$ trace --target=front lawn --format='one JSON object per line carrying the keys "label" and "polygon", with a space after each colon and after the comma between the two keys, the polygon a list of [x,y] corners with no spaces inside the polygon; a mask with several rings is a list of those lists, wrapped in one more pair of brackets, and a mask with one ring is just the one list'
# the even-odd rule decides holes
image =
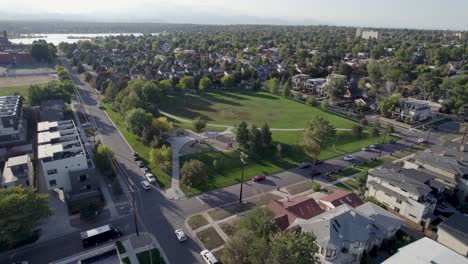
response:
{"label": "front lawn", "polygon": [[188,220],[188,224],[192,230],[195,230],[203,226],[208,224],[208,222],[206,218],[202,215],[198,214],[198,215],[191,216]]}
{"label": "front lawn", "polygon": [[140,157],[144,160],[148,167],[156,177],[158,183],[161,188],[166,189],[170,187],[171,180],[171,176],[166,173],[158,168],[158,167],[154,162],[150,161],[150,152],[151,148],[143,144],[138,136],[130,132],[125,128],[124,123],[124,117],[120,113],[113,110],[112,105],[101,102],[101,103],[106,109],[107,113],[120,131],[125,138],[135,151],[139,153]]}
{"label": "front lawn", "polygon": [[[274,142],[271,147],[265,149],[260,153],[257,154],[247,151],[248,157],[244,173],[244,180],[249,180],[256,175],[267,175],[296,167],[302,161],[308,159],[301,146],[303,131],[273,131],[273,138]],[[187,161],[191,159],[197,159],[203,162],[207,168],[209,180],[206,184],[197,188],[188,189],[185,185],[181,185],[182,190],[188,195],[192,195],[230,185],[239,183],[241,179],[241,165],[238,151],[234,151],[223,152],[213,151],[189,154],[181,157],[181,166]],[[333,148],[333,144],[329,147],[323,150],[319,157],[322,160],[328,159],[348,153],[358,151],[363,147],[382,140],[380,137],[368,137],[361,139],[355,139],[349,131],[337,131],[337,135],[334,143],[336,148]],[[277,149],[277,144],[281,144],[281,157],[278,156]],[[212,165],[214,160],[217,160],[217,168]]]}
{"label": "front lawn", "polygon": [[196,234],[198,238],[207,249],[210,250],[217,248],[223,245],[224,241],[221,237],[213,227],[211,227],[199,232]]}
{"label": "front lawn", "polygon": [[232,89],[228,90],[213,90],[205,92],[201,95],[186,94],[184,97],[182,94],[170,95],[159,107],[164,111],[182,118],[191,120],[199,116],[211,123],[227,125],[236,125],[243,121],[260,126],[266,122],[273,128],[304,128],[313,116],[321,116],[331,122],[335,127],[344,128],[351,128],[356,122],[326,112],[319,108],[310,106],[263,91],[256,91],[241,89]]}
{"label": "front lawn", "polygon": [[141,252],[136,254],[137,259],[140,264],[165,264],[165,262],[160,253],[158,249],[155,248],[153,249]]}

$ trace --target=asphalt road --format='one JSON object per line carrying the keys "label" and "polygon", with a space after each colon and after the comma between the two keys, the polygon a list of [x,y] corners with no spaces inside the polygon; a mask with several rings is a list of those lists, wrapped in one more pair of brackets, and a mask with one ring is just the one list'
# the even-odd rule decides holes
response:
{"label": "asphalt road", "polygon": [[[140,231],[150,232],[157,238],[171,264],[184,263],[203,263],[199,255],[201,248],[191,238],[185,243],[179,243],[175,237],[174,230],[180,228],[185,229],[184,221],[190,215],[195,214],[213,207],[235,202],[239,199],[239,184],[207,192],[198,196],[178,201],[167,200],[161,191],[155,188],[146,192],[139,183],[143,179],[143,175],[131,157],[132,150],[104,111],[96,107],[99,97],[88,84],[84,83],[73,70],[69,68],[74,81],[78,86],[83,105],[89,117],[96,125],[100,133],[100,140],[112,149],[115,154],[124,182],[127,187],[133,182],[136,190],[136,200]],[[32,263],[46,263],[79,253],[83,250],[78,232],[45,243],[28,246],[7,255],[0,255],[0,263],[9,263],[9,260],[28,260]],[[284,187],[310,178],[308,169],[294,169],[273,174],[268,176],[266,181],[255,183],[251,181],[244,182],[243,197],[247,198],[264,192],[268,192],[280,187]],[[352,154],[356,159],[351,162],[345,161],[340,157],[328,160],[317,167],[322,173],[334,171],[367,161],[371,158],[379,156],[377,151],[360,151]],[[417,143],[418,138],[425,137],[426,133],[416,133],[408,132],[405,139],[399,140],[397,144],[385,145],[382,156],[408,147]],[[129,216],[115,221],[115,225],[121,227],[125,234],[134,232],[133,218]],[[428,140],[430,144],[437,144],[440,137],[446,133],[456,130],[456,126],[447,125],[443,132],[432,132]]]}

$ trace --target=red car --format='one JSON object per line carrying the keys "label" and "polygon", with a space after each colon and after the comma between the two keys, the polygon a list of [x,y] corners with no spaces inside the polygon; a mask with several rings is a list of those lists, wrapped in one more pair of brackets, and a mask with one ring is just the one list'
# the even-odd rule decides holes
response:
{"label": "red car", "polygon": [[265,178],[267,177],[258,175],[256,176],[255,176],[251,179],[255,182],[261,181],[267,179]]}

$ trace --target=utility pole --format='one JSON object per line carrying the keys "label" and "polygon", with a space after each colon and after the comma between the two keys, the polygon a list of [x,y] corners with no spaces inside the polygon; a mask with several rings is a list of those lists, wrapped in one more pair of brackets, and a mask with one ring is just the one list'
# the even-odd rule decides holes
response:
{"label": "utility pole", "polygon": [[383,145],[385,144],[386,136],[387,138],[390,123],[387,123],[387,127],[386,127],[384,136],[382,142],[382,146],[380,146],[380,148],[378,158],[380,158],[383,150]]}
{"label": "utility pole", "polygon": [[241,167],[241,181],[240,190],[239,199],[239,203],[242,203],[243,185],[244,177],[244,168],[247,163],[245,160],[245,159],[249,156],[244,153],[242,151],[240,155]]}
{"label": "utility pole", "polygon": [[139,232],[137,220],[137,216],[136,211],[137,209],[135,203],[135,191],[131,185],[130,188],[132,195],[132,205],[134,217],[134,223],[135,229],[137,236],[139,236]]}

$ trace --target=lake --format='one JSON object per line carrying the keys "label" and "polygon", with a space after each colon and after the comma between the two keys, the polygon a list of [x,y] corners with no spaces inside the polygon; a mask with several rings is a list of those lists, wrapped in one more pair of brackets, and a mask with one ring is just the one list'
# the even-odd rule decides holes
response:
{"label": "lake", "polygon": [[[126,35],[131,35],[140,36],[144,34],[140,33],[110,33],[88,34],[75,33],[63,34],[58,34],[38,33],[33,34],[41,36],[40,38],[31,37],[31,38],[26,37],[24,38],[15,38],[9,39],[12,43],[21,44],[19,43],[26,44],[32,44],[32,42],[36,40],[43,39],[50,43],[57,45],[61,42],[71,43],[75,43],[80,40],[85,40],[97,37],[113,36]],[[81,38],[68,38],[69,36],[79,37]],[[152,33],[152,35],[156,35],[159,33]]]}

